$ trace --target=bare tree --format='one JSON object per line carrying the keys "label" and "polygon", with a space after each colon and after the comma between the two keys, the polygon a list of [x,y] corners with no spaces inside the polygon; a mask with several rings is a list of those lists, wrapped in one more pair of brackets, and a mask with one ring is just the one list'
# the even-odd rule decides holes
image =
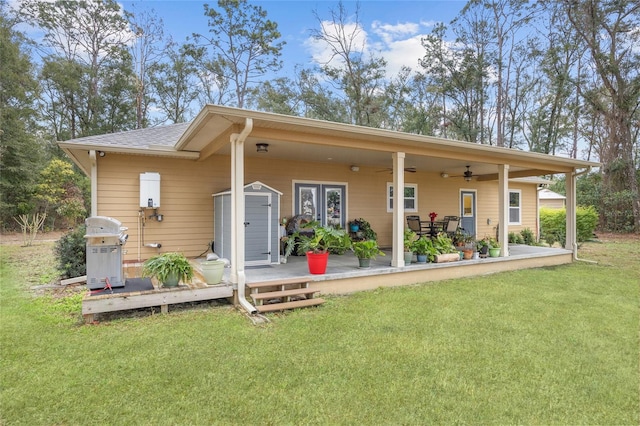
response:
{"label": "bare tree", "polygon": [[164,28],[162,19],[153,11],[135,11],[130,16],[129,22],[135,38],[131,47],[131,53],[134,64],[136,79],[136,128],[140,129],[147,126],[148,122],[148,109],[150,101],[148,88],[149,68],[152,64],[158,62],[162,55],[162,49],[160,43],[162,43],[164,36]]}
{"label": "bare tree", "polygon": [[235,96],[235,105],[240,108],[244,107],[247,96],[267,73],[279,70],[282,65],[280,57],[284,41],[278,42],[280,35],[275,22],[268,20],[266,11],[258,6],[248,4],[247,0],[218,0],[216,9],[204,4],[205,15],[209,17],[209,36],[194,34],[195,43],[204,43],[192,48],[194,52],[199,48],[210,49],[210,55],[208,59],[203,49],[199,50],[200,54],[195,56],[209,74],[202,80],[222,84],[219,88],[223,92],[228,81]]}
{"label": "bare tree", "polygon": [[328,50],[329,54],[321,65],[321,70],[330,80],[330,84],[342,94],[350,116],[349,120],[353,124],[377,127],[381,124],[378,116],[383,106],[381,95],[384,91],[384,83],[386,61],[381,57],[377,57],[366,51],[366,39],[362,33],[362,27],[359,17],[359,3],[356,3],[356,11],[350,16],[341,0],[336,9],[330,9],[330,19],[326,20],[321,18],[317,11],[313,11],[320,28],[311,31],[312,37],[319,43]]}

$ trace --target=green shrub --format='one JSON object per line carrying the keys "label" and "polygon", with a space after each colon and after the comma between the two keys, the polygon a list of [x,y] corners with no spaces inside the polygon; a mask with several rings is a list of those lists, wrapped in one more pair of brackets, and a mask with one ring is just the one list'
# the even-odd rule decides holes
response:
{"label": "green shrub", "polygon": [[566,239],[566,209],[560,209],[540,208],[540,220],[541,236],[550,247],[558,241],[564,248]]}
{"label": "green shrub", "polygon": [[[550,246],[557,242],[565,248],[566,238],[566,209],[558,209],[540,208],[540,218],[541,236]],[[594,207],[589,206],[587,207],[578,207],[576,211],[576,220],[577,242],[583,242],[592,238],[595,229],[598,221],[598,213]]]}
{"label": "green shrub", "polygon": [[86,231],[85,225],[80,225],[73,230],[66,234],[57,241],[54,250],[59,269],[61,272],[61,278],[71,278],[86,275],[86,242],[84,238]]}
{"label": "green shrub", "polygon": [[588,241],[592,238],[598,223],[599,217],[598,213],[595,207],[591,206],[581,207],[583,206],[577,206],[576,217],[577,241],[580,242]]}
{"label": "green shrub", "polygon": [[520,231],[520,235],[522,238],[524,244],[529,245],[536,245],[537,243],[535,236],[533,232],[530,228],[526,228]]}
{"label": "green shrub", "polygon": [[512,244],[524,244],[524,240],[521,235],[514,232],[509,232],[508,238],[508,242]]}

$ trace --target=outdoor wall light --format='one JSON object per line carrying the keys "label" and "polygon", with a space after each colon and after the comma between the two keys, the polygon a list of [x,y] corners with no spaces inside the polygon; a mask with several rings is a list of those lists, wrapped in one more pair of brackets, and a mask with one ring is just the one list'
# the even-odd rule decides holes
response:
{"label": "outdoor wall light", "polygon": [[105,157],[106,153],[103,151],[97,151],[97,154],[101,157]]}
{"label": "outdoor wall light", "polygon": [[264,153],[268,152],[268,148],[269,144],[265,143],[258,143],[256,144],[257,152],[260,152],[258,153],[264,152]]}
{"label": "outdoor wall light", "polygon": [[359,170],[359,166],[353,165],[350,167],[350,170],[353,172],[358,172]]}
{"label": "outdoor wall light", "polygon": [[447,178],[449,177],[448,173],[446,173],[444,172],[439,175],[443,178]]}

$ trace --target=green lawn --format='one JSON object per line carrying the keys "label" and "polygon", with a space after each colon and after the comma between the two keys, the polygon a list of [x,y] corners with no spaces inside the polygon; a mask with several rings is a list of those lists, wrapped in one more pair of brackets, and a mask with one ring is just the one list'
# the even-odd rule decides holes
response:
{"label": "green lawn", "polygon": [[30,248],[1,245],[0,324],[0,425],[162,424],[548,424],[639,425],[639,330],[640,240],[625,239],[584,245],[579,256],[600,261],[597,265],[583,263],[361,293],[345,297],[330,297],[323,307],[270,316],[270,324],[255,327],[244,315],[227,306],[176,310],[167,315],[130,316],[89,326],[82,325],[79,297],[35,297],[28,287],[52,280],[49,243]]}

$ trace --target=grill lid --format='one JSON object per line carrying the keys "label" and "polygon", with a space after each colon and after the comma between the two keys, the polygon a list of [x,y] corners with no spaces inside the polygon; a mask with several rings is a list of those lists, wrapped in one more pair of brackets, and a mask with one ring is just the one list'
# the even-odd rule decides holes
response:
{"label": "grill lid", "polygon": [[92,237],[109,237],[113,236],[120,237],[127,228],[122,226],[121,222],[114,218],[102,216],[95,216],[87,218],[85,221],[86,227],[86,233],[85,238]]}

